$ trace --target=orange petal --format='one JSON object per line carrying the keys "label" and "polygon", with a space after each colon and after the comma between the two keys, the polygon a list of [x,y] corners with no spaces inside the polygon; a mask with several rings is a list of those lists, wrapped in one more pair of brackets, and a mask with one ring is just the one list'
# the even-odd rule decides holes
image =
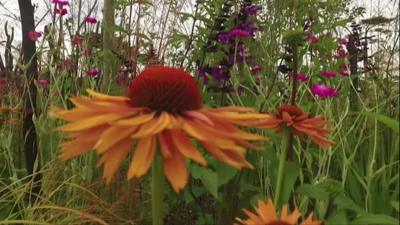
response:
{"label": "orange petal", "polygon": [[177,151],[172,153],[171,157],[167,158],[163,158],[164,173],[171,184],[175,192],[178,192],[184,188],[187,182],[188,178],[188,172],[185,164],[185,160],[183,155],[179,152]]}
{"label": "orange petal", "polygon": [[169,131],[171,132],[171,136],[174,143],[178,150],[185,156],[195,161],[204,166],[208,164],[207,163],[206,161],[199,151],[195,148],[187,136],[182,130],[175,130],[177,129]]}
{"label": "orange petal", "polygon": [[166,158],[171,157],[173,150],[174,150],[173,147],[171,148],[172,145],[173,146],[172,140],[168,132],[167,131],[163,131],[157,136],[159,137],[160,149],[161,152],[163,157]]}
{"label": "orange petal", "polygon": [[150,137],[145,137],[140,139],[136,147],[128,172],[128,179],[130,179],[134,177],[140,177],[144,175],[148,170],[150,167],[155,155],[156,149],[156,145],[155,136],[148,136]]}
{"label": "orange petal", "polygon": [[60,127],[56,128],[56,130],[61,131],[78,131],[90,128],[104,124],[114,121],[122,117],[120,116],[122,115],[111,113],[109,114],[105,114],[97,116],[83,120],[70,123]]}
{"label": "orange petal", "polygon": [[90,95],[97,99],[102,100],[118,101],[123,102],[131,100],[127,97],[115,96],[106,95],[98,92],[96,92],[90,89],[86,89],[86,92]]}
{"label": "orange petal", "polygon": [[130,136],[134,131],[138,129],[138,127],[127,127],[115,126],[111,126],[106,130],[102,133],[94,148],[96,148],[97,152],[99,153],[103,153],[110,149],[110,147],[111,147],[120,141],[124,139],[129,137],[130,139]]}
{"label": "orange petal", "polygon": [[201,140],[201,145],[212,155],[217,159],[232,166],[240,169],[241,168],[252,168],[252,165],[246,161],[245,157],[241,154],[235,151],[227,150],[223,150],[210,143],[205,142]]}
{"label": "orange petal", "polygon": [[256,210],[260,215],[266,223],[266,224],[273,221],[277,221],[278,219],[274,205],[271,199],[269,199],[267,204],[266,205],[263,201],[259,200],[258,204],[258,208],[256,208]]}
{"label": "orange petal", "polygon": [[156,119],[151,120],[147,123],[142,124],[138,131],[133,134],[132,137],[135,138],[139,138],[151,135],[154,135],[160,132],[169,126],[170,122],[171,122],[169,114],[165,112],[162,112],[158,118]]}
{"label": "orange petal", "polygon": [[138,115],[130,119],[126,119],[117,121],[116,123],[117,125],[128,126],[136,126],[149,121],[154,118],[155,113],[148,113],[146,114]]}
{"label": "orange petal", "polygon": [[133,140],[129,138],[126,138],[117,144],[113,146],[110,150],[104,153],[101,158],[97,165],[98,166],[104,164],[104,172],[103,176],[108,184],[111,180],[113,176],[119,167],[122,161],[127,155],[132,146]]}

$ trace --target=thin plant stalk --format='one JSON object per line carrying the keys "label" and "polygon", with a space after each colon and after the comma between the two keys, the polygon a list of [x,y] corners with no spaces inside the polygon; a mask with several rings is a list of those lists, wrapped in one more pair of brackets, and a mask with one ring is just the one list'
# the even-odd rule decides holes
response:
{"label": "thin plant stalk", "polygon": [[151,188],[152,202],[151,200],[152,206],[152,224],[155,225],[162,225],[163,223],[163,204],[164,192],[163,188],[164,178],[161,161],[161,157],[157,156],[152,165],[152,171]]}
{"label": "thin plant stalk", "polygon": [[278,171],[277,176],[277,181],[275,187],[275,195],[274,195],[276,207],[280,207],[282,203],[282,188],[285,169],[287,151],[289,146],[288,146],[290,139],[290,133],[288,129],[286,129],[283,134],[283,138],[282,140],[280,154]]}

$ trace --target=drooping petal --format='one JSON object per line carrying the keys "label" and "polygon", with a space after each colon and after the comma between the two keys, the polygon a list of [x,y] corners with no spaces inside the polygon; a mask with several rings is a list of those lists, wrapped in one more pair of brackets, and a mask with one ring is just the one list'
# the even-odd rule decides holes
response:
{"label": "drooping petal", "polygon": [[156,149],[156,145],[155,136],[150,136],[148,137],[144,137],[140,139],[135,149],[135,151],[129,168],[127,177],[130,179],[134,177],[141,177],[147,172],[151,165],[153,161],[155,155]]}
{"label": "drooping petal", "polygon": [[171,130],[171,136],[174,143],[177,148],[184,156],[189,158],[195,161],[204,166],[208,164],[207,163],[203,156],[201,154],[193,145],[190,141],[186,134],[183,131],[175,129],[177,130]]}
{"label": "drooping petal", "polygon": [[185,159],[183,155],[179,152],[176,149],[175,152],[168,158],[163,158],[163,166],[165,175],[171,184],[175,192],[178,192],[184,188],[187,182],[188,178],[188,172],[185,163]]}

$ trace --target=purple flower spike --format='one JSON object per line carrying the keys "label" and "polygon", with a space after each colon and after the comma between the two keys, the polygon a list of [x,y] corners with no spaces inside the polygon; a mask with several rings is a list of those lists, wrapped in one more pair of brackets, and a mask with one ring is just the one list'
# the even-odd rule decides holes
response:
{"label": "purple flower spike", "polygon": [[322,99],[324,99],[338,96],[338,91],[326,85],[320,84],[314,84],[312,87],[311,91],[314,95],[319,97]]}
{"label": "purple flower spike", "polygon": [[230,42],[230,37],[229,33],[231,32],[220,32],[217,36],[218,41],[224,44],[229,44]]}
{"label": "purple flower spike", "polygon": [[249,6],[248,6],[243,9],[243,13],[247,14],[248,15],[256,15],[258,11],[262,9],[262,7],[258,5],[251,5]]}
{"label": "purple flower spike", "polygon": [[332,71],[325,71],[320,74],[326,77],[336,77],[336,72]]}
{"label": "purple flower spike", "polygon": [[204,69],[203,68],[199,68],[198,71],[200,77],[203,81],[206,86],[209,84],[209,79]]}

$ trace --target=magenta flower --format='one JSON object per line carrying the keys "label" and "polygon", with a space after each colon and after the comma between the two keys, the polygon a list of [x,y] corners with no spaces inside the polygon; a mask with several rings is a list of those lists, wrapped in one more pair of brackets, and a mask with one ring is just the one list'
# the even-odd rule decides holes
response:
{"label": "magenta flower", "polygon": [[254,74],[258,73],[262,71],[262,67],[258,65],[256,65],[250,68],[250,69],[253,74]]}
{"label": "magenta flower", "polygon": [[234,38],[238,37],[239,38],[246,38],[250,36],[250,33],[246,31],[236,28],[232,29],[229,33],[229,36]]}
{"label": "magenta flower", "polygon": [[28,32],[28,38],[32,41],[36,41],[42,36],[42,32],[38,32],[34,30],[32,30]]}
{"label": "magenta flower", "polygon": [[72,61],[69,59],[65,59],[64,61],[63,59],[61,65],[63,69],[68,70],[72,70],[74,69],[74,65]]}
{"label": "magenta flower", "polygon": [[325,71],[320,74],[326,77],[336,77],[336,72],[332,71]]}
{"label": "magenta flower", "polygon": [[86,48],[83,53],[84,56],[86,57],[90,57],[94,54],[93,53],[91,48]]}
{"label": "magenta flower", "polygon": [[84,39],[84,37],[80,35],[74,35],[72,38],[72,44],[75,45],[81,45],[83,43]]}
{"label": "magenta flower", "polygon": [[313,34],[308,34],[306,39],[307,39],[308,42],[312,44],[317,43],[319,40],[319,38]]}
{"label": "magenta flower", "polygon": [[93,17],[88,17],[90,16],[87,17],[83,20],[87,23],[93,24],[97,23],[97,19]]}
{"label": "magenta flower", "polygon": [[326,85],[320,84],[314,84],[311,89],[311,91],[314,95],[319,97],[322,99],[333,97],[339,96],[338,95],[338,91]]}
{"label": "magenta flower", "polygon": [[342,66],[339,71],[339,74],[343,76],[349,76],[349,72],[347,67],[346,66]]}
{"label": "magenta flower", "polygon": [[258,5],[252,5],[248,6],[243,9],[243,13],[249,15],[256,15],[258,11],[262,9],[262,7]]}
{"label": "magenta flower", "polygon": [[38,81],[37,79],[37,84],[40,86],[45,87],[49,85],[50,83],[51,82],[47,79],[39,79]]}
{"label": "magenta flower", "polygon": [[343,45],[347,45],[348,41],[346,38],[342,38],[340,39],[339,40],[339,44]]}
{"label": "magenta flower", "polygon": [[52,3],[57,4],[62,7],[63,6],[68,6],[69,4],[70,3],[66,0],[52,0]]}
{"label": "magenta flower", "polygon": [[[301,73],[297,73],[295,76],[295,78],[303,82],[305,82],[309,80],[309,79],[305,74]],[[293,73],[289,74],[289,77],[292,77],[293,75]]]}
{"label": "magenta flower", "polygon": [[87,76],[92,77],[97,77],[99,73],[99,70],[96,68],[92,68],[88,71],[87,72]]}
{"label": "magenta flower", "polygon": [[66,9],[54,9],[54,13],[56,14],[60,14],[62,16],[66,15],[67,13],[68,15],[68,10]]}

